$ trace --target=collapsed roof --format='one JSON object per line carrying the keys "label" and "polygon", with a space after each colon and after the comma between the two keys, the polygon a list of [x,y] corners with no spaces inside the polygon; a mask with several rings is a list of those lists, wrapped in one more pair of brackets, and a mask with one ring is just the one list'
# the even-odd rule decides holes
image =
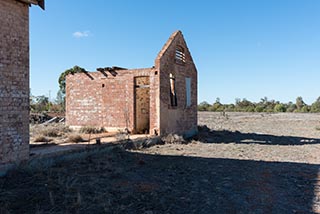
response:
{"label": "collapsed roof", "polygon": [[45,7],[45,0],[19,0],[20,2],[24,2],[24,3],[37,5],[43,9],[44,11]]}

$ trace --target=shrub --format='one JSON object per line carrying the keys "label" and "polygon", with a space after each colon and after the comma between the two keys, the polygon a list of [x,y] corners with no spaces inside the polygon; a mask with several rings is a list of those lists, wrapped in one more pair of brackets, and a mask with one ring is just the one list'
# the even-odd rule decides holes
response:
{"label": "shrub", "polygon": [[38,131],[34,129],[34,131],[35,131],[40,134],[49,137],[60,137],[66,134],[67,133],[72,132],[70,128],[66,126],[52,126],[54,127],[40,126],[42,127],[38,127]]}
{"label": "shrub", "polygon": [[297,108],[295,104],[291,103],[290,104],[289,102],[288,107],[286,111],[287,112],[295,112],[296,108]]}
{"label": "shrub", "polygon": [[304,106],[301,108],[301,112],[305,113],[309,112],[309,107],[308,106]]}
{"label": "shrub", "polygon": [[84,142],[84,139],[79,135],[72,135],[68,137],[68,142],[78,143],[79,142]]}
{"label": "shrub", "polygon": [[85,126],[87,127],[82,127],[80,130],[81,133],[90,134],[96,134],[106,132],[106,130],[102,127],[99,128],[95,127]]}
{"label": "shrub", "polygon": [[162,142],[164,142],[166,144],[185,144],[186,142],[182,136],[175,134],[169,134],[161,138]]}
{"label": "shrub", "polygon": [[34,142],[49,142],[52,140],[50,139],[49,139],[44,136],[36,136],[34,140]]}
{"label": "shrub", "polygon": [[50,129],[46,129],[42,131],[42,133],[44,136],[51,137],[56,137],[61,136],[59,133],[59,129],[57,128],[48,128]]}
{"label": "shrub", "polygon": [[277,112],[286,112],[286,107],[282,104],[276,104],[274,108],[274,111]]}
{"label": "shrub", "polygon": [[264,108],[263,106],[256,106],[255,108],[255,112],[263,112]]}

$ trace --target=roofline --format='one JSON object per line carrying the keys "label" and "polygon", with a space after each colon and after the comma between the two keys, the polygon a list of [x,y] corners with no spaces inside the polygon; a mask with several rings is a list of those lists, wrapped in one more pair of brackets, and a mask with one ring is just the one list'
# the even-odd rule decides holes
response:
{"label": "roofline", "polygon": [[175,38],[178,34],[181,34],[182,36],[182,32],[179,30],[178,30],[173,33],[172,34],[166,42],[158,54],[156,58],[156,60],[160,59],[164,54]]}
{"label": "roofline", "polygon": [[17,1],[23,2],[28,4],[32,4],[37,5],[43,9],[44,11],[45,7],[45,0],[19,0]]}

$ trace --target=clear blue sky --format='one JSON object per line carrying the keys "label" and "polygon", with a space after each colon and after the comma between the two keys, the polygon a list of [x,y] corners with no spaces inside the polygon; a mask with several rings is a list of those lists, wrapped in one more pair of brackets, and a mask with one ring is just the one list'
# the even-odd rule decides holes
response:
{"label": "clear blue sky", "polygon": [[171,0],[152,1],[148,0],[86,0],[46,0],[46,11],[34,6],[30,9],[30,50],[31,90],[33,95],[49,95],[50,90],[51,99],[55,98],[58,88],[57,80],[61,72],[76,65],[83,67],[90,71],[95,71],[97,67],[118,66],[132,68],[150,67],[154,65],[154,59],[172,32],[176,30],[182,30],[198,70],[198,102],[207,101],[212,104],[218,96],[223,104],[234,102],[235,98],[246,98],[252,101],[259,101],[263,96],[284,102],[295,101],[297,96],[302,96],[307,104],[311,104],[320,94],[320,0],[203,0],[193,1]]}

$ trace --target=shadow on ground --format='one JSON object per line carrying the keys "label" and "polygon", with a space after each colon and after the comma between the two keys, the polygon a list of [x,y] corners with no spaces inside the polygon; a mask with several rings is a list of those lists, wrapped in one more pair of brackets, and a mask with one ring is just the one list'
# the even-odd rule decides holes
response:
{"label": "shadow on ground", "polygon": [[320,139],[314,138],[297,137],[291,136],[278,136],[265,134],[247,133],[242,133],[238,131],[232,132],[233,131],[224,130],[218,131],[209,129],[205,126],[199,128],[199,135],[198,137],[200,141],[208,143],[227,143],[248,144],[252,144],[275,145],[299,145],[316,144],[320,144]]}
{"label": "shadow on ground", "polygon": [[144,213],[148,214],[165,213],[220,213],[312,213],[317,186],[319,165],[292,163],[280,163],[257,161],[205,158],[177,156],[151,155],[126,151],[118,147],[89,154],[87,156],[72,160],[59,162],[49,167],[35,170],[25,169],[10,172],[6,177],[0,179],[0,213],[132,213]]}

